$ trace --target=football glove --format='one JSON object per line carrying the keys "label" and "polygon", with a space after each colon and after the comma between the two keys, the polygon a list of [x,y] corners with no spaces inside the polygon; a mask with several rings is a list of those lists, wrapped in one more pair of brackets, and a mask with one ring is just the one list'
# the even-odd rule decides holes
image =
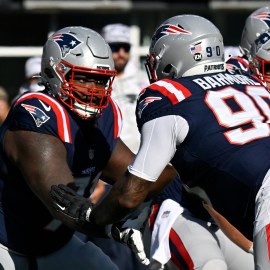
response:
{"label": "football glove", "polygon": [[145,253],[144,248],[142,233],[141,231],[144,229],[145,222],[148,217],[150,212],[150,208],[146,206],[140,214],[140,215],[134,218],[119,222],[114,224],[110,224],[106,226],[106,232],[109,237],[119,242],[128,246],[132,250],[136,257],[141,263],[148,266],[150,262]]}
{"label": "football glove", "polygon": [[57,185],[59,186],[53,185],[51,188],[50,195],[53,201],[52,205],[54,209],[58,212],[62,213],[68,219],[76,223],[82,223],[89,222],[90,213],[94,205],[90,200],[81,196],[74,191],[74,189],[62,184]]}

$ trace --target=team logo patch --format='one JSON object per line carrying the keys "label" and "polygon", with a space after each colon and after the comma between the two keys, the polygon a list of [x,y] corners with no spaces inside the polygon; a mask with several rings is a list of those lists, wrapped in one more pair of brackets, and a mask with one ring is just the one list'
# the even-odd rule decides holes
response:
{"label": "team logo patch", "polygon": [[25,104],[21,104],[21,106],[25,108],[30,114],[34,120],[37,127],[39,127],[44,123],[50,119],[50,117],[45,114],[42,110],[37,107],[31,105]]}
{"label": "team logo patch", "polygon": [[155,101],[163,99],[160,97],[147,97],[144,99],[140,102],[139,101],[138,108],[138,115],[140,119],[142,114],[142,113],[145,108],[151,103]]}
{"label": "team logo patch", "polygon": [[182,27],[179,24],[178,26],[170,24],[166,24],[166,25],[161,26],[155,33],[152,39],[152,41],[156,41],[155,42],[161,38],[162,37],[166,35],[179,35],[177,34],[191,35],[192,33],[186,30]]}
{"label": "team logo patch", "polygon": [[232,75],[234,71],[236,68],[237,70],[237,66],[233,64],[227,63],[226,64],[226,68]]}
{"label": "team logo patch", "polygon": [[270,13],[268,12],[260,12],[260,13],[253,15],[253,19],[254,18],[258,19],[262,21],[266,24],[267,24],[268,27],[270,27]]}
{"label": "team logo patch", "polygon": [[63,33],[65,34],[57,34],[53,35],[50,39],[56,43],[59,47],[61,51],[63,57],[65,57],[70,51],[71,50],[75,48],[82,43],[82,42],[72,35],[67,33]]}
{"label": "team logo patch", "polygon": [[256,53],[258,52],[261,47],[265,44],[269,42],[270,38],[270,31],[269,33],[268,31],[264,33],[259,36],[260,37],[255,40],[256,48],[255,46]]}

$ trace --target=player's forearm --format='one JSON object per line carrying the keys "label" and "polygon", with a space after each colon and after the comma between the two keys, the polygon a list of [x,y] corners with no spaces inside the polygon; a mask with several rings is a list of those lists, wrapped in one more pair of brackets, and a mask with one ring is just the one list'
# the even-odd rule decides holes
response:
{"label": "player's forearm", "polygon": [[247,252],[252,253],[251,251],[253,248],[253,242],[248,239],[230,223],[229,223],[227,219],[225,218],[212,207],[206,204],[207,203],[202,203],[204,207],[215,221],[216,223],[226,236],[233,242],[241,248]]}
{"label": "player's forearm", "polygon": [[148,194],[147,195],[147,199],[150,199],[157,195],[160,192],[173,180],[180,181],[176,179],[178,177],[177,172],[173,166],[169,164],[165,167],[165,168],[161,174],[158,178],[156,182],[152,182],[149,186]]}
{"label": "player's forearm", "polygon": [[108,195],[98,206],[94,208],[91,214],[90,219],[99,225],[103,225],[107,224],[114,223],[120,220],[139,206],[141,202],[143,202],[147,195],[149,190],[149,187],[152,183],[139,178],[129,174],[128,178],[123,178],[115,183],[112,189]]}

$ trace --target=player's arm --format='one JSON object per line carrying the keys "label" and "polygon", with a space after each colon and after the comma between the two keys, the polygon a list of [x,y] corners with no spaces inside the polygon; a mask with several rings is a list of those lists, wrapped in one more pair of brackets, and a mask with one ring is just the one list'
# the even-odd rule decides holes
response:
{"label": "player's arm", "polygon": [[[174,154],[176,149],[176,145],[182,142],[186,135],[188,130],[187,122],[182,117],[169,116],[155,119],[146,123],[142,129],[142,140],[140,149],[128,171],[117,180],[106,198],[97,206],[93,210],[89,208],[88,215],[83,217],[82,221],[90,221],[99,225],[111,224],[123,218],[129,213],[139,206],[145,199],[149,195],[155,194],[159,191],[176,176],[176,172],[172,166],[168,165]],[[69,213],[69,209],[74,209],[76,203],[81,197],[77,194],[72,194],[67,188],[63,186],[52,186],[51,191],[51,195],[54,201],[65,207],[63,211],[61,207],[57,208],[59,212]],[[110,170],[117,170],[117,162],[113,162],[118,159],[118,163],[128,164],[128,161],[124,160],[121,152],[122,146],[114,151],[115,159],[109,161],[113,165]],[[116,172],[113,178],[123,173],[121,172]],[[76,208],[82,207],[81,202],[77,204]],[[152,136],[152,134],[158,134],[158,136]],[[126,165],[121,168],[124,169]]]}
{"label": "player's arm", "polygon": [[108,162],[102,172],[102,174],[100,178],[108,183],[113,184],[126,172],[128,166],[133,160],[135,156],[134,154],[125,144],[119,137],[117,141],[116,145]]}
{"label": "player's arm", "polygon": [[236,228],[223,216],[218,212],[210,205],[205,202],[202,203],[204,207],[208,212],[214,220],[218,226],[229,239],[245,251],[253,254],[253,242],[248,239]]}
{"label": "player's arm", "polygon": [[[100,225],[116,222],[137,208],[146,198],[149,194],[152,195],[161,190],[176,176],[176,172],[172,166],[168,165],[176,150],[176,145],[182,142],[186,135],[188,130],[187,122],[181,118],[173,116],[165,116],[167,117],[158,118],[148,122],[143,126],[141,134],[142,141],[138,154],[126,173],[114,184],[109,194],[91,213],[90,220]],[[177,134],[182,134],[181,136]]]}
{"label": "player's arm", "polygon": [[64,222],[65,224],[73,229],[79,230],[83,232],[83,227],[79,229],[75,221],[69,218],[61,213],[56,211],[52,206],[53,205],[50,193],[51,186],[60,184],[69,185],[74,182],[74,179],[66,161],[67,159],[67,154],[63,142],[56,137],[53,136],[29,131],[17,130],[15,131],[7,131],[4,140],[4,148],[10,160],[21,172],[25,180],[30,188],[35,194],[45,205],[54,216]]}
{"label": "player's arm", "polygon": [[[127,167],[131,164],[135,157],[135,154],[127,147],[123,141],[119,138],[115,148],[109,161],[104,169],[102,173],[101,179],[111,184],[113,184],[123,177],[127,172]],[[176,176],[176,172],[172,165],[168,165],[161,174],[158,181],[155,182],[147,188],[147,197],[150,198],[160,192],[168,182],[168,179],[172,179]]]}
{"label": "player's arm", "polygon": [[66,161],[66,150],[63,143],[57,138],[53,136],[35,132],[19,130],[7,131],[4,140],[4,147],[10,161],[20,170],[23,175],[25,180],[31,189],[50,210],[51,199],[49,195],[49,192],[51,185],[60,183],[67,184],[74,181]]}

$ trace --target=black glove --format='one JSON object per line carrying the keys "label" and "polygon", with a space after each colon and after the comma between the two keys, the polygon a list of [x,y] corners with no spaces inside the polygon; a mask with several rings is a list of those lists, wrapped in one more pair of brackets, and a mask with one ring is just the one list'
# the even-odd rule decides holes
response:
{"label": "black glove", "polygon": [[128,246],[132,250],[136,257],[141,263],[148,266],[150,262],[145,253],[144,248],[142,233],[141,231],[144,229],[144,225],[148,217],[150,212],[149,213],[150,208],[146,207],[137,217],[116,223],[112,224],[106,226],[106,232],[109,237],[119,242]]}
{"label": "black glove", "polygon": [[50,194],[53,201],[52,207],[58,212],[62,213],[63,214],[74,222],[78,223],[82,223],[89,222],[89,219],[91,211],[93,207],[93,203],[88,199],[81,196],[77,194],[74,190],[67,186],[62,184],[57,185],[59,186],[53,185],[51,188]]}

